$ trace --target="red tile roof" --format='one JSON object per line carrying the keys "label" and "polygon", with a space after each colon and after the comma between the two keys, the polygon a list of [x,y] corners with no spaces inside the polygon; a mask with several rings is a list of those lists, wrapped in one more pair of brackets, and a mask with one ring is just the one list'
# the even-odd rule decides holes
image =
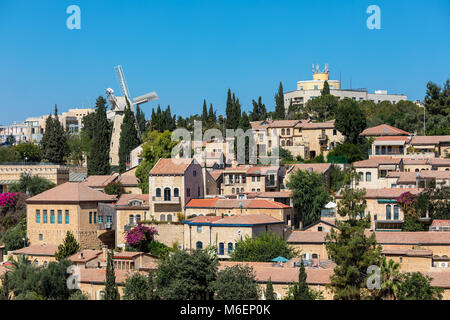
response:
{"label": "red tile roof", "polygon": [[431,227],[450,227],[450,220],[446,220],[434,219],[431,225]]}
{"label": "red tile roof", "polygon": [[402,159],[400,158],[394,158],[387,156],[380,156],[378,157],[373,157],[369,159],[354,162],[353,165],[356,168],[376,168],[380,165],[392,164],[397,165],[401,163]]}
{"label": "red tile roof", "polygon": [[292,164],[288,165],[287,172],[288,173],[293,173],[297,171],[298,170],[306,171],[311,170],[314,172],[318,173],[322,173],[322,174],[326,172],[331,168],[331,164],[329,163],[304,163],[300,164]]}
{"label": "red tile roof", "polygon": [[240,208],[240,204],[242,204],[242,208],[247,209],[263,209],[272,208],[277,209],[290,208],[290,206],[277,202],[265,199],[226,199],[214,198],[212,199],[192,199],[186,204],[186,208]]}
{"label": "red tile roof", "polygon": [[83,184],[88,186],[91,187],[98,187],[98,188],[107,186],[107,185],[115,180],[116,180],[119,175],[118,173],[114,173],[110,175],[92,175],[86,178],[86,180],[82,182]]}
{"label": "red tile roof", "polygon": [[446,143],[450,142],[450,135],[445,135],[447,136],[414,136],[411,141],[411,145],[426,145],[431,144],[435,145],[446,142]]}
{"label": "red tile roof", "polygon": [[[104,284],[106,277],[106,269],[88,268],[80,268],[80,283],[91,283]],[[115,278],[117,284],[123,284],[128,276],[130,276],[137,271],[118,270],[114,270],[115,272]]]}
{"label": "red tile roof", "polygon": [[117,181],[121,183],[124,187],[133,187],[138,186],[139,181],[136,176],[132,175],[122,175],[118,177]]}
{"label": "red tile roof", "polygon": [[26,255],[41,256],[54,256],[57,250],[58,250],[58,246],[56,245],[47,244],[44,244],[40,245],[33,245],[26,247],[13,251],[12,250],[12,254],[17,255],[22,254]]}
{"label": "red tile roof", "polygon": [[145,207],[149,207],[149,194],[122,194],[116,203],[116,207],[130,207],[129,202],[133,200],[137,200],[142,201],[142,205]]}
{"label": "red tile roof", "polygon": [[[366,193],[364,197],[366,199],[394,199],[406,192],[410,192],[411,194],[415,195],[419,194],[422,190],[423,189],[413,188],[385,188],[381,189],[365,189]],[[338,199],[342,198],[342,193],[340,191],[336,196],[337,200]]]}
{"label": "red tile roof", "polygon": [[189,158],[190,159],[182,158],[174,159],[170,158],[166,159],[162,157],[155,165],[150,172],[150,175],[183,175],[191,163],[196,160]]}
{"label": "red tile roof", "polygon": [[377,126],[365,129],[360,135],[365,136],[381,136],[386,135],[390,136],[401,135],[410,135],[410,133],[392,126],[384,124],[382,124]]}
{"label": "red tile roof", "polygon": [[311,122],[300,122],[295,125],[296,128],[301,128],[302,130],[315,129],[333,129],[335,128],[334,124],[334,120],[329,120],[331,121],[323,122],[319,122],[315,123]]}
{"label": "red tile roof", "polygon": [[90,261],[98,257],[102,254],[103,251],[101,250],[84,249],[77,253],[67,258],[74,263],[85,263]]}
{"label": "red tile roof", "polygon": [[92,202],[112,202],[116,201],[116,197],[112,195],[108,195],[102,192],[93,189],[82,183],[72,182],[67,182],[37,195],[26,200],[27,203],[69,203]]}

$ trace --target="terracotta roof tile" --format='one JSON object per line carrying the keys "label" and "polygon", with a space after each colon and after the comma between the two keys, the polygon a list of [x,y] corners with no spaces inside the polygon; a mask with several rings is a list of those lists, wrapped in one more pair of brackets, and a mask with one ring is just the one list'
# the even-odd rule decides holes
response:
{"label": "terracotta roof tile", "polygon": [[302,130],[315,129],[333,129],[335,128],[334,124],[334,120],[330,120],[332,121],[323,122],[319,122],[315,123],[311,122],[300,122],[295,125],[296,128],[301,128]]}
{"label": "terracotta roof tile", "polygon": [[293,164],[289,165],[288,164],[287,173],[293,173],[297,171],[297,170],[301,170],[306,171],[311,170],[314,172],[318,173],[322,173],[322,174],[326,172],[331,168],[331,164],[329,163],[315,163],[307,164],[309,163],[305,163],[301,164]]}
{"label": "terracotta roof tile", "polygon": [[356,168],[375,168],[379,166],[379,165],[392,164],[397,165],[401,163],[402,159],[400,158],[394,158],[386,156],[380,156],[376,157],[372,157],[369,159],[354,162],[353,165]]}
{"label": "terracotta roof tile", "polygon": [[431,225],[431,227],[438,227],[436,226],[443,227],[450,227],[450,220],[446,220],[434,219]]}
{"label": "terracotta roof tile", "polygon": [[[67,258],[74,263],[85,263],[90,261],[98,257],[102,254],[102,250],[85,249]],[[82,256],[79,255],[82,254]]]}
{"label": "terracotta roof tile", "polygon": [[164,159],[166,158],[161,158],[155,165],[150,172],[150,175],[183,175],[191,163],[196,160],[190,158],[186,159],[186,158],[171,159],[173,158]]}
{"label": "terracotta roof tile", "polygon": [[145,207],[149,207],[149,194],[122,194],[116,203],[116,207],[129,207],[129,203],[130,201],[135,200],[142,201],[142,205]]}
{"label": "terracotta roof tile", "polygon": [[37,195],[26,200],[27,203],[68,203],[91,202],[112,202],[116,201],[116,197],[112,195],[108,195],[102,192],[93,189],[82,183],[72,182],[67,182]]}
{"label": "terracotta roof tile", "polygon": [[417,145],[438,144],[446,142],[446,143],[450,142],[450,135],[445,135],[447,136],[413,136],[412,140],[411,141],[411,145]]}
{"label": "terracotta roof tile", "polygon": [[[106,269],[88,268],[80,268],[80,282],[85,283],[95,283],[104,284],[106,277]],[[130,276],[137,271],[118,270],[114,270],[117,284],[123,284],[128,276]]]}
{"label": "terracotta roof tile", "polygon": [[387,135],[391,136],[398,135],[410,135],[410,133],[406,131],[397,128],[386,124],[382,124],[377,126],[368,128],[363,131],[360,135],[365,136],[380,136]]}
{"label": "terracotta roof tile", "polygon": [[[415,195],[419,194],[422,190],[423,189],[413,188],[384,188],[382,189],[365,189],[366,193],[364,197],[364,198],[369,199],[394,199],[406,192],[410,192],[411,194]],[[338,199],[342,198],[342,195],[340,191],[336,196],[337,200]]]}
{"label": "terracotta roof tile", "polygon": [[124,187],[138,186],[139,181],[136,176],[132,175],[122,175],[118,177],[117,181],[121,183]]}
{"label": "terracotta roof tile", "polygon": [[241,203],[243,209],[250,208],[258,208],[262,209],[271,208],[290,208],[290,206],[277,202],[265,199],[226,199],[215,198],[211,199],[192,199],[186,204],[186,208],[239,208]]}
{"label": "terracotta roof tile", "polygon": [[57,250],[58,250],[58,245],[45,244],[41,245],[33,245],[26,247],[11,252],[15,255],[22,254],[28,255],[45,256],[54,256]]}
{"label": "terracotta roof tile", "polygon": [[118,173],[114,173],[110,175],[92,175],[87,177],[85,181],[81,182],[84,184],[90,187],[104,187],[118,178],[119,174]]}

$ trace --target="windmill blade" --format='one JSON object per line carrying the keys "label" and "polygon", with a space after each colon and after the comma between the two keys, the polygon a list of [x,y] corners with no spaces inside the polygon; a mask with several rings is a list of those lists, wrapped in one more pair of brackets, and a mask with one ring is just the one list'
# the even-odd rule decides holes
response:
{"label": "windmill blade", "polygon": [[119,65],[114,68],[116,73],[116,75],[119,85],[122,95],[127,96],[125,97],[130,97],[128,89],[126,83],[125,79],[121,65]]}
{"label": "windmill blade", "polygon": [[146,103],[151,101],[156,100],[159,98],[155,91],[148,93],[140,96],[133,99],[135,104],[141,104]]}

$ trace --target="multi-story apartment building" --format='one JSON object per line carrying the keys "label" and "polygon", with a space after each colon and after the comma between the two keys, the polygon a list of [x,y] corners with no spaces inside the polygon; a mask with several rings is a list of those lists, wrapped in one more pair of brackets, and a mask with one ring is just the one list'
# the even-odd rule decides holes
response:
{"label": "multi-story apartment building", "polygon": [[80,183],[68,182],[39,194],[26,200],[27,206],[27,236],[31,245],[38,245],[42,244],[53,245],[58,245],[62,243],[66,235],[66,231],[71,231],[82,248],[98,249],[102,245],[101,234],[98,229],[98,211],[99,203],[112,203],[116,201],[116,197],[92,189]]}
{"label": "multi-story apartment building", "polygon": [[[91,108],[86,108],[80,109],[76,108],[74,109],[70,109],[66,112],[62,112],[58,117],[59,120],[65,129],[72,133],[78,133],[83,126],[82,120],[87,114],[95,112],[95,109]],[[33,117],[27,118],[25,122],[35,124],[39,126],[42,130],[42,134],[45,130],[46,120],[49,115],[41,115],[43,116],[37,117]],[[52,114],[50,116],[54,115]]]}
{"label": "multi-story apartment building", "polygon": [[377,90],[373,93],[369,93],[367,89],[342,89],[339,80],[330,80],[328,71],[323,72],[313,71],[313,80],[301,81],[297,81],[297,90],[285,92],[284,95],[284,103],[286,107],[286,111],[292,101],[293,106],[302,108],[309,100],[321,95],[321,90],[323,89],[325,81],[329,82],[330,94],[335,96],[339,99],[349,98],[358,101],[369,100],[378,103],[384,101],[389,101],[395,104],[396,103],[403,100],[407,100],[407,96],[402,94],[388,94],[386,90]]}
{"label": "multi-story apartment building", "polygon": [[203,169],[195,159],[189,159],[182,158],[178,159],[160,159],[151,170],[149,176],[150,212],[151,217],[159,221],[178,221],[178,214],[182,214],[184,210],[184,206],[193,198],[203,198],[205,193],[203,175]]}
{"label": "multi-story apartment building", "polygon": [[38,143],[41,141],[43,134],[43,130],[37,122],[31,121],[24,121],[26,122],[19,123],[15,122],[11,125],[4,125],[0,126],[0,143],[3,143],[7,141],[11,135],[13,138],[13,143],[27,142],[30,143]]}
{"label": "multi-story apartment building", "polygon": [[334,148],[336,144],[343,141],[344,137],[334,126],[334,120],[321,123],[315,123],[305,120],[265,120],[259,121],[251,122],[258,154],[263,156],[269,153],[273,153],[274,149],[280,147],[290,151],[294,157],[299,156],[305,159],[310,159],[322,154],[327,155],[330,150]]}
{"label": "multi-story apartment building", "polygon": [[239,166],[225,168],[222,172],[223,179],[220,188],[220,193],[223,195],[242,194],[244,193],[255,192],[278,191],[283,178],[283,167],[277,166],[269,166],[265,167],[246,165],[237,165]]}

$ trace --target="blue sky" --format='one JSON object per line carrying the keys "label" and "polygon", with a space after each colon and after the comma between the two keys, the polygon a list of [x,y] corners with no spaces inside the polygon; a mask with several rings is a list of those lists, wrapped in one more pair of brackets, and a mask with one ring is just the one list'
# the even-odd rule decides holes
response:
{"label": "blue sky", "polygon": [[[426,81],[431,80],[441,85],[449,77],[450,65],[450,4],[449,0],[421,1],[349,1],[279,1],[211,0],[206,1],[168,0],[155,1],[73,0],[0,0],[0,123],[9,123],[50,112],[56,102],[62,112],[70,108],[93,106],[97,95],[103,95],[108,86],[119,92],[113,67],[121,63],[132,97],[154,90],[160,95],[159,101],[144,105],[147,117],[159,102],[164,108],[170,103],[172,111],[183,116],[201,112],[202,101],[205,97],[220,113],[224,112],[227,88],[231,88],[239,98],[244,110],[251,109],[251,101],[261,95],[269,110],[274,106],[274,95],[281,80],[286,91],[296,89],[296,81],[311,78],[311,64],[330,64],[331,78],[338,79],[342,74],[342,87],[349,88],[351,79],[353,88],[386,89],[390,92],[407,94],[409,99],[424,99]],[[81,8],[81,30],[68,30],[66,26],[66,8],[74,3]],[[367,15],[366,8],[373,3],[381,8],[381,30],[369,30],[366,26]]]}

